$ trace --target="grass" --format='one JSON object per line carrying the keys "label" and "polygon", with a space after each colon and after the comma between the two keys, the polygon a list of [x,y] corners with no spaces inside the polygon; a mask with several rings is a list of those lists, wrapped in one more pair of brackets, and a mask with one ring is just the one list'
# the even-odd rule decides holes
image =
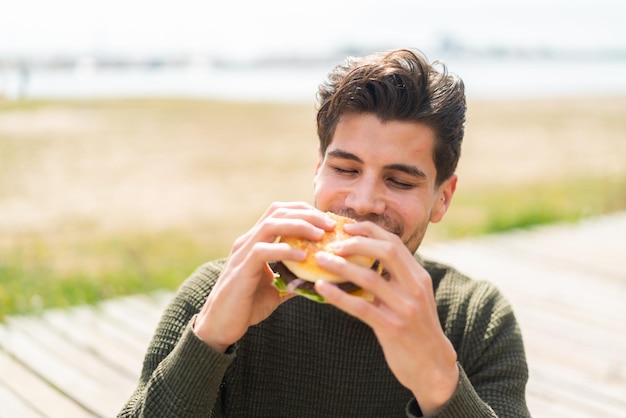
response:
{"label": "grass", "polygon": [[172,289],[197,266],[205,260],[206,254],[224,254],[225,247],[211,248],[181,232],[173,230],[153,233],[146,232],[116,236],[100,236],[86,235],[69,240],[35,235],[16,237],[15,245],[4,253],[3,261],[0,265],[0,314],[4,315],[39,312],[50,307],[64,307],[77,304],[90,303],[123,294],[147,292],[157,289]]}
{"label": "grass", "polygon": [[527,228],[558,222],[574,222],[588,217],[626,210],[626,176],[603,178],[591,178],[530,183],[518,185],[514,188],[503,186],[496,186],[459,191],[454,197],[453,204],[442,223],[431,227],[431,231],[437,235],[436,239],[457,239],[475,236],[509,231],[514,229]]}
{"label": "grass", "polygon": [[[0,101],[0,316],[41,312],[45,309],[93,302],[121,295],[175,288],[202,262],[227,255],[233,240],[251,226],[273,200],[309,200],[316,153],[313,106],[159,99],[153,100],[54,101]],[[470,103],[466,139],[459,171],[459,187],[444,221],[431,227],[426,241],[462,238],[561,221],[572,222],[582,218],[626,209],[626,168],[622,162],[626,151],[626,98],[580,100],[488,102]]]}

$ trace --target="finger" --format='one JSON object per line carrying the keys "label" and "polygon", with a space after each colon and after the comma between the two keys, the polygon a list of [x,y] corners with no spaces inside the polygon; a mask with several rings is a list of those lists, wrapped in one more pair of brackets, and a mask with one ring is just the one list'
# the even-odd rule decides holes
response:
{"label": "finger", "polygon": [[319,210],[312,207],[299,207],[295,208],[279,207],[275,207],[271,214],[261,221],[253,228],[255,237],[259,240],[270,242],[281,236],[291,236],[303,238],[311,240],[317,240],[321,239],[325,231],[330,231],[335,227],[336,221],[329,217]]}
{"label": "finger", "polygon": [[319,240],[323,237],[325,230],[314,224],[306,218],[294,216],[278,218],[271,217],[267,219],[257,226],[253,234],[250,238],[254,241],[275,242],[277,238],[286,236],[297,237],[313,241]]}
{"label": "finger", "polygon": [[[303,252],[295,249],[286,244],[278,244],[275,239],[280,236],[296,236],[311,240],[320,240],[324,233],[324,228],[328,228],[334,221],[326,216],[320,211],[307,204],[295,202],[297,203],[274,203],[269,210],[270,215],[258,222],[253,228],[237,239],[232,249],[230,259],[239,263],[245,263],[251,267],[248,263],[253,260],[258,270],[260,263],[286,259],[297,261],[303,260],[305,256]],[[258,245],[261,243],[277,244],[273,246]]]}
{"label": "finger", "polygon": [[[435,308],[433,284],[430,274],[418,263],[413,254],[411,254],[398,237],[391,238],[389,242],[367,237],[359,236],[342,243],[345,247],[337,254],[344,257],[351,254],[362,254],[379,260],[387,274],[385,276],[388,280],[377,280],[373,271],[369,271],[360,276],[355,274],[347,278],[376,296],[382,303],[395,310],[403,305],[404,301],[408,300],[417,301],[420,305]],[[346,274],[351,274],[350,270],[346,268]]]}
{"label": "finger", "polygon": [[273,215],[276,211],[283,209],[312,209],[313,206],[305,202],[273,202],[266,210],[259,220],[260,221],[268,217]]}
{"label": "finger", "polygon": [[237,239],[234,244],[231,253],[241,252],[245,253],[249,252],[254,244],[258,242],[275,242],[279,236],[290,236],[301,237],[310,240],[318,240],[322,238],[325,228],[330,228],[322,213],[316,210],[306,209],[281,209],[278,213],[261,220],[251,229]]}
{"label": "finger", "polygon": [[400,255],[408,255],[410,259],[414,259],[413,255],[409,252],[399,236],[384,229],[376,224],[369,222],[361,222],[357,223],[343,226],[349,234],[354,236],[333,244],[333,250],[339,255],[345,257],[351,255],[361,255],[370,257],[379,261],[385,266],[392,266],[396,264],[397,257]]}
{"label": "finger", "polygon": [[306,220],[312,224],[326,230],[330,230],[334,228],[336,223],[333,219],[325,215],[325,213],[305,202],[274,202],[268,209],[261,219],[260,222],[268,218],[297,218]]}
{"label": "finger", "polygon": [[349,223],[344,225],[344,230],[348,233],[352,235],[357,235],[370,237],[380,239],[389,239],[393,237],[398,237],[398,235],[394,233],[389,231],[383,227],[377,224],[370,221],[361,221],[363,222]]}
{"label": "finger", "polygon": [[326,252],[318,252],[316,255],[316,260],[320,266],[340,276],[372,294],[378,300],[386,304],[392,304],[395,293],[393,286],[389,283],[375,271],[352,263],[342,257]]}
{"label": "finger", "polygon": [[[427,301],[433,297],[432,281],[427,272],[423,269],[404,245],[396,236],[390,237],[388,241],[361,236],[356,236],[337,243],[333,250],[336,255],[320,252],[316,261],[323,267],[371,293],[381,303],[389,307],[393,307],[402,303],[403,298],[408,297],[415,300]],[[354,254],[365,255],[379,260],[388,274],[382,279],[377,272],[352,264],[343,258]]]}
{"label": "finger", "polygon": [[411,281],[415,279],[415,274],[422,272],[423,269],[415,259],[413,254],[406,247],[399,237],[394,234],[385,231],[373,224],[368,223],[357,230],[360,233],[365,233],[369,235],[356,235],[348,239],[333,243],[333,252],[339,256],[346,257],[353,255],[358,255],[370,257],[380,262],[384,270],[388,273],[392,280],[397,280],[406,285],[410,285]]}
{"label": "finger", "polygon": [[306,257],[306,252],[302,250],[292,247],[285,243],[275,243],[257,242],[252,248],[247,257],[247,261],[252,261],[258,263],[267,263],[278,260],[284,260],[303,261]]}

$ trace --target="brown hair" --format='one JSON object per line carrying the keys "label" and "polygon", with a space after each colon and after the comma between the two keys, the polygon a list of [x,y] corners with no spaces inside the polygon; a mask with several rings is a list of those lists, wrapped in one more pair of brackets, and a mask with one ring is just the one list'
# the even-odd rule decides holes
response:
{"label": "brown hair", "polygon": [[341,116],[346,113],[373,113],[383,122],[396,120],[403,121],[421,122],[433,129],[436,139],[433,154],[433,158],[437,171],[436,186],[454,174],[459,159],[464,131],[466,104],[463,82],[459,77],[449,74],[445,65],[440,63],[429,64],[425,56],[418,51],[402,49],[382,53],[378,53],[359,58],[348,57],[345,62],[334,68],[319,88],[317,96],[318,101],[317,126],[321,152],[323,156],[332,140],[336,126]]}

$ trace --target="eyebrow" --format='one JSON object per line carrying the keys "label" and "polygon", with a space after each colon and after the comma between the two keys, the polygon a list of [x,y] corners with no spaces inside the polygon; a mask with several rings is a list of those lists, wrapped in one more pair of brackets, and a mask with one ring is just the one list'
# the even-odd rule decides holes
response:
{"label": "eyebrow", "polygon": [[[420,179],[427,179],[427,174],[415,166],[406,164],[394,163],[396,164],[392,164],[384,166],[385,169],[390,170],[399,171]],[[365,163],[361,158],[354,154],[340,149],[335,149],[327,153],[327,156],[337,158],[351,160],[360,163]]]}

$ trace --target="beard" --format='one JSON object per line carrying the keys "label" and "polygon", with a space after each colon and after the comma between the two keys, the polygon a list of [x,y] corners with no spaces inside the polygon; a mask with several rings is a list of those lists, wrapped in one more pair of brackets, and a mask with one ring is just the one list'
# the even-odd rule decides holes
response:
{"label": "beard", "polygon": [[[342,216],[348,217],[360,222],[365,221],[369,221],[396,235],[402,239],[405,229],[401,223],[393,219],[386,214],[373,214],[373,213],[361,216],[357,215],[354,210],[347,208],[330,208],[329,211]],[[420,225],[412,232],[410,236],[403,240],[404,245],[408,248],[411,253],[415,253],[422,241],[428,225],[428,221]]]}

